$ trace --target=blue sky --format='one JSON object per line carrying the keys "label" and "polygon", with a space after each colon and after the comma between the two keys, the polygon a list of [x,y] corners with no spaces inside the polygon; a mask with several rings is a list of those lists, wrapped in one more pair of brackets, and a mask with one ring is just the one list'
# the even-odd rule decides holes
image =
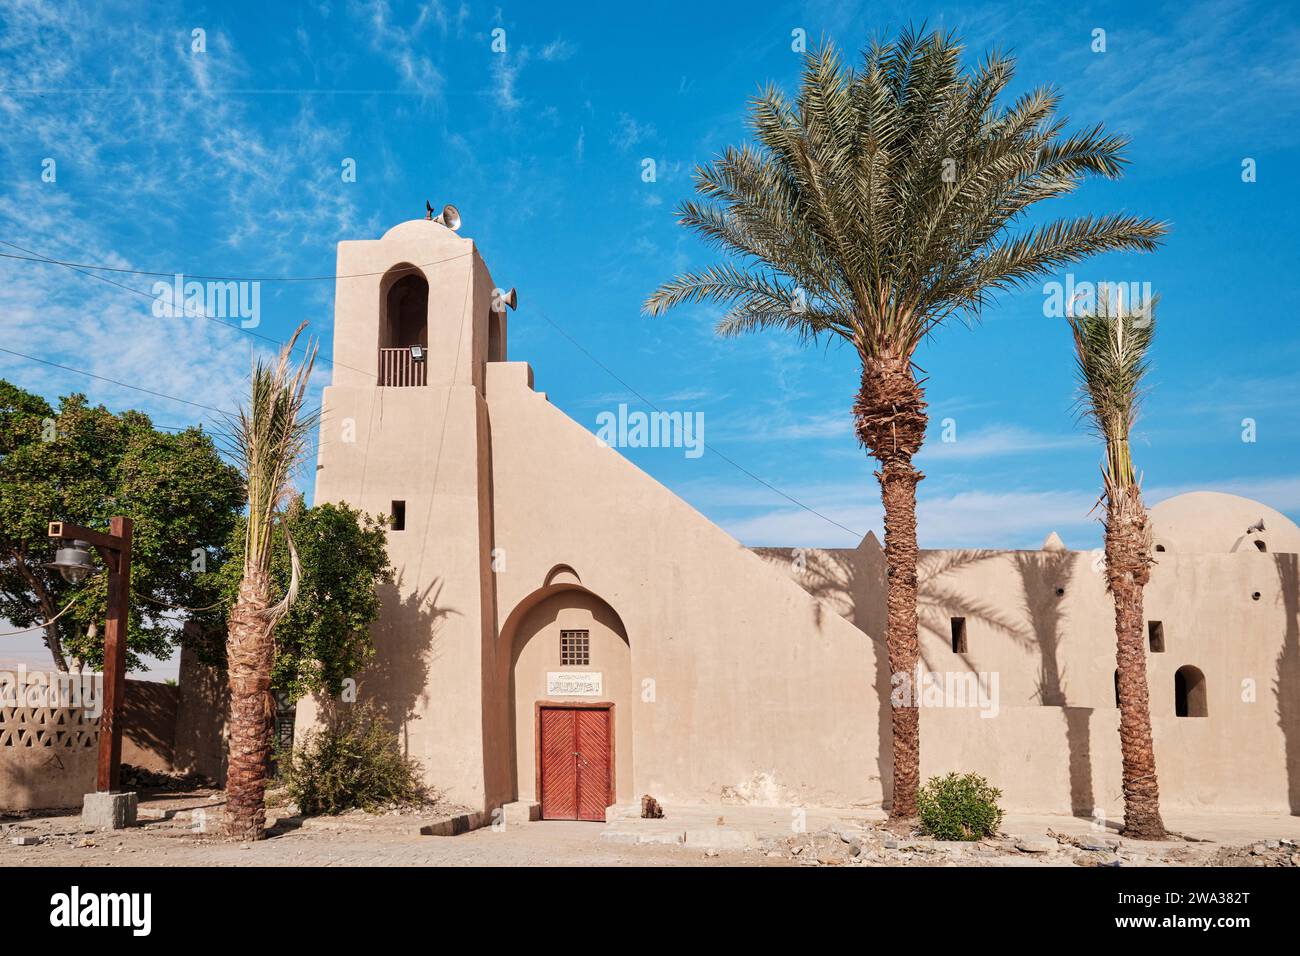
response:
{"label": "blue sky", "polygon": [[[959,30],[973,56],[995,45],[1019,54],[1016,90],[1054,83],[1076,126],[1100,121],[1133,138],[1124,180],[1091,183],[1043,215],[1124,210],[1170,221],[1168,245],[1155,255],[1100,257],[1072,268],[1077,280],[1148,281],[1163,298],[1150,392],[1135,444],[1151,502],[1194,487],[1246,493],[1299,518],[1300,324],[1294,317],[1300,29],[1286,10],[1231,2],[1075,5],[1063,13],[1053,4],[661,4],[554,11],[539,4],[401,3],[39,4],[5,0],[0,18],[0,238],[46,257],[168,273],[309,276],[332,273],[338,240],[375,237],[433,203],[455,202],[499,285],[519,287],[520,309],[511,316],[510,357],[532,362],[539,390],[593,431],[598,414],[638,400],[556,330],[557,325],[635,389],[665,409],[704,413],[707,443],[768,482],[858,534],[881,527],[878,488],[850,426],[857,362],[844,348],[806,348],[774,334],[722,341],[711,334],[716,310],[687,307],[658,320],[641,317],[639,305],[660,280],[714,257],[673,221],[672,207],[691,192],[691,167],[746,137],[745,101],[766,80],[792,87],[800,66],[791,31],[830,38],[850,51],[911,21]],[[1097,546],[1098,446],[1074,418],[1070,343],[1065,323],[1044,317],[1042,288],[1000,298],[977,327],[948,326],[921,349],[934,427],[921,488],[921,546],[1036,547],[1053,528],[1075,549]],[[199,319],[153,317],[148,276],[100,273],[132,291],[58,266],[0,259],[0,342],[4,347],[216,408],[236,406],[253,349],[268,349],[305,317],[330,351],[332,282],[264,282],[258,336]],[[856,536],[784,499],[713,454],[688,459],[679,448],[627,451],[628,456],[747,544],[852,546]],[[169,427],[217,417],[200,409],[0,353],[0,375],[50,396],[80,389],[113,408],[141,407]],[[954,419],[958,441],[937,442],[942,419]],[[1245,417],[1257,420],[1258,441],[1240,440]],[[1242,182],[1243,159],[1256,161],[1257,182]],[[193,29],[206,30],[206,52],[192,52]],[[655,160],[656,182],[642,181],[643,160]],[[1092,52],[1095,29],[1105,30],[1106,52]],[[491,50],[495,29],[505,30],[505,53]],[[356,182],[340,175],[344,160],[356,160]],[[55,159],[56,181],[42,181],[45,159]]]}

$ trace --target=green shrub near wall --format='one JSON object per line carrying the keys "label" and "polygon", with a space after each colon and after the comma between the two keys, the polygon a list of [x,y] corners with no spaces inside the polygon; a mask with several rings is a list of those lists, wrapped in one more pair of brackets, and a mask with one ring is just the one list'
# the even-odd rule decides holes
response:
{"label": "green shrub near wall", "polygon": [[330,721],[323,730],[309,732],[300,746],[279,757],[280,775],[289,795],[304,816],[334,815],[353,809],[372,811],[419,804],[425,796],[420,780],[420,768],[416,761],[403,755],[398,737],[371,704],[363,703],[346,709]]}
{"label": "green shrub near wall", "polygon": [[996,802],[1002,795],[1000,790],[990,785],[983,777],[973,773],[959,775],[954,772],[942,777],[932,777],[918,791],[918,809],[923,831],[937,839],[973,841],[995,834],[1004,814]]}

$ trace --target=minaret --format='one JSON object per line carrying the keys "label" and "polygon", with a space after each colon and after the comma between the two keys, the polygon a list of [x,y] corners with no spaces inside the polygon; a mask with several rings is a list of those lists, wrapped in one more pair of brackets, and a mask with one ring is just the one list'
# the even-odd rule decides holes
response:
{"label": "minaret", "polygon": [[[483,726],[485,671],[496,631],[493,588],[487,406],[484,399],[485,361],[505,359],[505,315],[492,311],[494,284],[474,245],[439,220],[419,219],[397,225],[378,240],[340,242],[337,261],[332,384],[323,391],[315,502],[344,502],[369,514],[392,515],[387,547],[395,572],[393,584],[381,587],[383,610],[373,629],[376,660],[357,680],[357,700],[374,700],[390,718],[409,754],[424,766],[426,780],[455,802],[486,809],[496,797],[485,784]],[[317,722],[316,702],[304,701],[298,712],[298,735]]]}

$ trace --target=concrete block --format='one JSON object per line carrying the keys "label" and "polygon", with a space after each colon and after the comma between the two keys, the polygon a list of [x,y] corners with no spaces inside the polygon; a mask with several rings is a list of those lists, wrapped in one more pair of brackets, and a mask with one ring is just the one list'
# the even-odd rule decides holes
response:
{"label": "concrete block", "polygon": [[133,792],[121,793],[95,792],[84,795],[83,809],[81,818],[83,826],[99,830],[123,829],[135,825],[137,817],[137,794]]}
{"label": "concrete block", "polygon": [[39,836],[18,836],[11,838],[11,844],[18,846],[30,846],[39,845],[42,841]]}
{"label": "concrete block", "polygon": [[443,818],[421,826],[419,830],[421,835],[432,836],[456,836],[480,828],[490,821],[487,815],[481,812],[472,812]]}
{"label": "concrete block", "polygon": [[608,824],[618,821],[640,819],[640,806],[638,802],[633,804],[616,804],[607,806],[605,810],[605,819]]}
{"label": "concrete block", "polygon": [[501,807],[502,817],[507,828],[518,824],[539,821],[541,808],[539,803],[522,801],[518,801],[505,804]]}

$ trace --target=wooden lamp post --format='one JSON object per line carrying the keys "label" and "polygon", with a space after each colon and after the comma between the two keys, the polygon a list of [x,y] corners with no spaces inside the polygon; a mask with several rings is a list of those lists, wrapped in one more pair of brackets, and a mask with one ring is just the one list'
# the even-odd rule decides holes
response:
{"label": "wooden lamp post", "polygon": [[66,580],[76,583],[91,569],[88,555],[82,546],[93,546],[99,553],[108,568],[108,603],[105,633],[103,673],[103,698],[100,725],[97,771],[97,791],[103,793],[117,792],[119,786],[122,736],[121,719],[124,703],[126,650],[130,592],[131,543],[133,524],[131,518],[116,516],[110,519],[110,530],[108,534],[59,521],[49,523],[48,536],[53,539],[72,540],[72,548],[60,548],[55,561],[46,566],[59,570]]}

